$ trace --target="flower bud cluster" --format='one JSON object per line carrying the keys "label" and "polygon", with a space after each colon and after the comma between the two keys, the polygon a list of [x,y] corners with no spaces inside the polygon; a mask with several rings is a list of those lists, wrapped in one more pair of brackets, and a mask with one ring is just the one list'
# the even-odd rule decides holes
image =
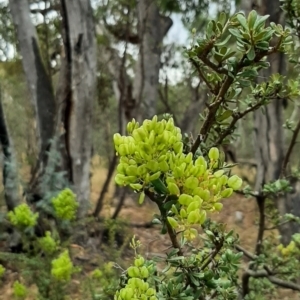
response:
{"label": "flower bud cluster", "polygon": [[147,280],[152,273],[153,273],[154,267],[153,265],[146,265],[146,260],[140,255],[135,258],[134,265],[129,267],[127,270],[127,272],[129,279],[126,286],[117,292],[114,298],[116,300],[157,300],[156,294],[156,290],[150,286]]}
{"label": "flower bud cluster", "polygon": [[14,210],[9,212],[8,215],[9,221],[15,226],[21,229],[24,229],[29,227],[33,227],[36,225],[38,217],[38,213],[33,213],[30,208],[27,204],[23,203],[14,208]]}
{"label": "flower bud cluster", "polygon": [[4,274],[6,270],[3,265],[0,264],[0,278],[3,277]]}
{"label": "flower bud cluster", "polygon": [[39,238],[38,243],[39,241],[39,245],[42,251],[47,254],[50,255],[52,254],[57,250],[58,244],[52,236],[50,231],[46,231],[45,237]]}
{"label": "flower bud cluster", "polygon": [[23,284],[18,281],[15,281],[13,285],[13,294],[16,298],[21,299],[25,299],[28,293],[27,288]]}
{"label": "flower bud cluster", "polygon": [[76,195],[69,189],[67,188],[63,190],[56,197],[52,199],[52,204],[54,208],[57,217],[61,219],[62,220],[67,220],[71,221],[71,220],[75,219],[76,215],[77,209],[79,205],[76,199]]}
{"label": "flower bud cluster", "polygon": [[281,243],[277,248],[280,252],[283,257],[287,257],[297,253],[299,251],[297,245],[296,247],[296,243],[292,240],[285,248]]}
{"label": "flower bud cluster", "polygon": [[117,153],[120,157],[120,162],[117,168],[117,174],[115,180],[117,184],[125,186],[129,185],[134,189],[139,191],[147,184],[160,177],[162,173],[167,173],[170,169],[168,162],[170,154],[181,154],[183,149],[182,136],[179,128],[175,127],[173,119],[158,121],[156,116],[151,120],[145,120],[141,126],[134,120],[127,125],[129,136],[122,136],[118,133],[114,135],[114,142]]}
{"label": "flower bud cluster", "polygon": [[52,263],[51,274],[56,280],[61,281],[69,282],[74,271],[74,267],[70,257],[69,254],[68,250],[66,250],[60,254],[57,259],[52,260]]}
{"label": "flower bud cluster", "polygon": [[229,178],[222,169],[218,171],[219,159],[219,150],[216,148],[211,148],[208,154],[209,162],[202,155],[194,161],[192,153],[184,154],[183,149],[182,137],[180,129],[174,125],[173,119],[158,121],[156,116],[151,120],[145,120],[141,126],[134,120],[128,124],[127,128],[129,136],[114,135],[114,142],[117,153],[120,157],[120,162],[117,168],[116,183],[124,186],[128,185],[136,191],[143,191],[144,189],[151,188],[153,181],[160,179],[163,184],[165,196],[174,196],[178,198],[178,203],[172,206],[171,213],[168,218],[170,225],[175,229],[186,230],[185,234],[191,238],[196,234],[195,230],[190,227],[196,224],[201,224],[205,221],[207,211],[219,211],[223,208],[220,200],[231,196],[234,190],[240,189],[242,181],[238,176],[234,175]]}

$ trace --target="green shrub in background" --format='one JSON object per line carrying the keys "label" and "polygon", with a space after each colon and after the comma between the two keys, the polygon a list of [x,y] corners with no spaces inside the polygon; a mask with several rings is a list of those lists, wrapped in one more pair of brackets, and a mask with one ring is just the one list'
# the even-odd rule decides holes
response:
{"label": "green shrub in background", "polygon": [[[25,245],[26,253],[14,255],[12,254],[5,255],[9,260],[13,260],[19,267],[21,275],[25,280],[28,285],[32,284],[36,284],[38,291],[38,295],[39,299],[64,299],[67,292],[68,285],[71,280],[72,274],[81,271],[74,266],[69,255],[68,243],[61,244],[59,232],[54,228],[50,231],[46,231],[44,237],[37,237],[34,231],[39,215],[33,212],[27,204],[21,204],[12,211],[8,213],[8,218],[11,223],[19,232],[21,236],[23,245]],[[69,221],[74,220],[78,205],[75,195],[69,188],[62,191],[51,201],[55,215],[58,221]],[[25,286],[16,281],[13,288],[15,296],[21,299],[26,297]]]}

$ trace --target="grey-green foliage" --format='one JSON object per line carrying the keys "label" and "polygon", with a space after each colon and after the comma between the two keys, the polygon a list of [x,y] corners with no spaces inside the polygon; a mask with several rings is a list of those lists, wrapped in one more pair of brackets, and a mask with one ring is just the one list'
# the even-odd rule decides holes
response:
{"label": "grey-green foliage", "polygon": [[41,181],[40,188],[43,194],[43,198],[37,203],[37,207],[41,209],[45,212],[49,214],[54,215],[53,207],[51,203],[52,199],[58,195],[60,191],[66,188],[70,187],[70,182],[68,181],[67,172],[60,168],[63,164],[61,153],[59,150],[59,147],[63,147],[58,143],[58,137],[54,137],[51,141],[50,151],[48,153],[48,162],[43,176]]}

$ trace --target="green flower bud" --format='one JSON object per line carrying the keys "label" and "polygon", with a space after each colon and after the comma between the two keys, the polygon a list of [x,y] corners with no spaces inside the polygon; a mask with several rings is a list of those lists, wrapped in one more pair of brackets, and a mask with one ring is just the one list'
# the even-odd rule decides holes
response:
{"label": "green flower bud", "polygon": [[203,224],[205,222],[206,218],[206,211],[202,210],[200,213],[199,218],[199,224]]}
{"label": "green flower bud", "polygon": [[174,145],[177,141],[177,140],[176,136],[171,136],[169,140],[168,141],[169,146],[170,145]]}
{"label": "green flower bud", "polygon": [[122,142],[122,137],[119,133],[115,133],[113,136],[113,138],[115,146],[119,146]]}
{"label": "green flower bud", "polygon": [[169,170],[169,166],[167,162],[166,161],[162,161],[160,162],[159,162],[158,166],[161,171],[165,173]]}
{"label": "green flower bud", "polygon": [[176,142],[173,146],[174,152],[177,154],[181,154],[183,150],[183,143],[181,142]]}
{"label": "green flower bud", "polygon": [[140,277],[141,276],[140,271],[140,269],[139,268],[134,266],[130,266],[127,270],[127,272],[129,276],[129,277],[136,278]]}
{"label": "green flower bud", "polygon": [[161,172],[159,171],[155,173],[149,177],[149,181],[151,182],[159,178],[161,174]]}
{"label": "green flower bud", "polygon": [[223,204],[218,202],[219,203],[215,203],[213,206],[216,211],[221,211],[223,207]]}
{"label": "green flower bud", "polygon": [[148,169],[149,170],[152,172],[157,172],[159,168],[159,166],[158,162],[154,160],[151,160],[147,162],[146,166]]}
{"label": "green flower bud", "polygon": [[170,194],[173,195],[179,195],[180,193],[179,187],[174,183],[173,182],[169,182],[167,187],[169,191]]}
{"label": "green flower bud", "polygon": [[139,197],[138,203],[141,205],[144,201],[145,199],[145,195],[144,191],[142,191]]}
{"label": "green flower bud", "polygon": [[138,170],[137,166],[135,166],[131,165],[127,167],[126,170],[126,175],[131,176],[138,176]]}
{"label": "green flower bud", "polygon": [[141,277],[144,278],[144,279],[149,277],[149,272],[146,266],[142,266],[140,270]]}
{"label": "green flower bud", "polygon": [[134,138],[135,142],[139,142],[143,141],[143,139],[139,133],[138,130],[134,130],[132,133],[132,137]]}
{"label": "green flower bud", "polygon": [[199,210],[195,210],[191,211],[188,215],[188,216],[187,220],[189,224],[196,224],[198,222],[199,218]]}
{"label": "green flower bud", "polygon": [[224,189],[221,193],[221,197],[223,198],[227,198],[231,196],[233,192],[233,189],[231,188],[228,188]]}
{"label": "green flower bud", "polygon": [[131,134],[134,128],[134,124],[132,122],[128,122],[127,127],[126,126],[128,134]]}
{"label": "green flower bud", "polygon": [[140,167],[139,165],[137,172],[139,176],[142,176],[147,173],[147,169],[145,165],[141,165]]}
{"label": "green flower bud", "polygon": [[208,156],[211,161],[217,161],[219,158],[219,152],[218,148],[214,147],[210,149],[208,155]]}
{"label": "green flower bud", "polygon": [[173,204],[171,208],[171,211],[176,215],[178,215],[179,214],[177,209],[175,205]]}
{"label": "green flower bud", "polygon": [[130,186],[133,190],[140,191],[143,187],[143,185],[139,184],[130,184]]}
{"label": "green flower bud", "polygon": [[156,294],[156,293],[155,289],[151,288],[148,288],[147,292],[146,290],[146,295],[148,296],[152,296]]}
{"label": "green flower bud", "polygon": [[198,186],[199,182],[197,178],[193,176],[189,176],[191,177],[187,178],[184,184],[184,188],[185,187],[192,190],[196,188]]}
{"label": "green flower bud", "polygon": [[194,201],[190,203],[187,208],[187,214],[191,214],[189,213],[199,208],[200,206],[200,202],[196,201]]}
{"label": "green flower bud", "polygon": [[118,152],[121,156],[125,156],[129,154],[129,148],[128,144],[121,144],[119,147]]}
{"label": "green flower bud", "polygon": [[227,183],[229,187],[230,187],[234,190],[238,190],[241,187],[242,183],[242,179],[237,176],[238,175],[234,175],[229,178]]}
{"label": "green flower bud", "polygon": [[183,205],[188,206],[192,201],[193,203],[193,197],[189,195],[185,194],[181,194],[178,199],[178,202]]}
{"label": "green flower bud", "polygon": [[140,256],[136,258],[134,262],[134,264],[136,267],[140,267],[144,265],[145,261],[145,259],[141,256]]}
{"label": "green flower bud", "polygon": [[208,201],[210,199],[210,195],[211,196],[209,191],[208,190],[204,190],[200,187],[198,187],[193,190],[193,195],[197,195],[198,196],[205,201]]}
{"label": "green flower bud", "polygon": [[181,218],[184,219],[187,217],[187,213],[185,209],[181,208],[180,213]]}
{"label": "green flower bud", "polygon": [[226,175],[222,175],[220,179],[219,180],[219,181],[222,186],[227,184],[228,178],[228,176]]}
{"label": "green flower bud", "polygon": [[167,217],[167,219],[172,228],[176,229],[178,226],[178,222],[172,217]]}
{"label": "green flower bud", "polygon": [[193,156],[194,155],[190,152],[185,158],[185,162],[188,164],[192,162]]}
{"label": "green flower bud", "polygon": [[152,129],[149,135],[148,142],[148,144],[152,146],[154,144],[155,138],[155,134],[153,130]]}
{"label": "green flower bud", "polygon": [[175,168],[173,171],[174,176],[175,178],[179,178],[183,177],[184,173],[184,170],[182,168],[176,167]]}
{"label": "green flower bud", "polygon": [[207,163],[203,156],[199,156],[195,162],[195,165],[198,166],[204,166],[205,171],[207,168]]}
{"label": "green flower bud", "polygon": [[216,178],[220,178],[224,173],[224,170],[218,170],[218,171],[214,173],[214,177]]}

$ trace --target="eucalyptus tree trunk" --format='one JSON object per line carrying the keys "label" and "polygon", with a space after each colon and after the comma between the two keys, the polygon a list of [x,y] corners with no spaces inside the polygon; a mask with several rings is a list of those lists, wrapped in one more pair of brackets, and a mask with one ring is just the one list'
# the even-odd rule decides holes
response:
{"label": "eucalyptus tree trunk", "polygon": [[[254,130],[256,145],[255,143],[257,166],[257,176],[255,188],[257,191],[261,191],[263,185],[278,179],[282,176],[281,170],[286,150],[285,147],[286,142],[283,127],[283,101],[280,99],[274,99],[270,104],[265,107],[265,112],[259,111],[255,111],[254,116],[255,130]],[[292,213],[300,217],[300,189],[299,182],[295,180],[292,184],[294,188],[293,193],[284,195],[275,199],[275,204],[280,214]],[[262,0],[257,2],[258,10],[261,15],[270,15],[270,22],[283,23],[283,13],[280,8],[280,4],[279,0]],[[261,75],[266,78],[275,73],[284,74],[286,66],[283,53],[274,54],[269,57],[270,68]],[[289,243],[292,235],[300,230],[299,224],[287,223],[279,227],[282,241],[285,244]]]}
{"label": "eucalyptus tree trunk", "polygon": [[52,89],[51,78],[46,72],[40,54],[36,30],[31,20],[29,4],[27,0],[10,0],[10,7],[13,20],[16,28],[20,51],[22,58],[23,67],[37,120],[37,141],[39,153],[38,165],[31,179],[30,191],[40,200],[45,192],[41,189],[41,184],[47,163],[48,151],[51,150],[49,141],[55,137],[60,137],[59,141],[63,149],[64,165],[60,168],[67,172],[69,181],[74,187],[79,205],[78,217],[81,218],[85,216],[88,210],[90,194],[90,163],[92,144],[91,134],[92,126],[92,110],[96,86],[96,47],[93,15],[90,0],[61,0],[60,5],[63,23],[62,30],[65,52],[62,56],[62,61],[56,97]]}
{"label": "eucalyptus tree trunk", "polygon": [[49,147],[49,140],[53,137],[55,110],[55,100],[50,77],[48,75],[44,66],[40,52],[36,29],[33,24],[30,15],[30,10],[28,0],[10,0],[9,3],[12,19],[16,29],[19,49],[22,59],[22,63],[31,97],[32,104],[36,117],[36,140],[38,148],[38,162],[35,170],[38,170],[41,166],[46,164],[47,160],[47,155],[46,151]]}
{"label": "eucalyptus tree trunk", "polygon": [[20,202],[19,192],[18,175],[16,163],[16,160],[13,154],[12,144],[5,118],[3,107],[2,95],[1,86],[0,88],[0,142],[2,147],[3,157],[3,183],[5,195],[5,202],[8,210],[13,210]]}
{"label": "eucalyptus tree trunk", "polygon": [[66,15],[66,37],[69,48],[69,63],[71,82],[70,81],[71,92],[68,113],[67,143],[71,164],[71,181],[74,185],[75,190],[79,204],[78,218],[85,217],[88,210],[90,197],[90,165],[92,145],[92,119],[93,105],[96,89],[96,73],[97,69],[96,48],[96,40],[93,15],[90,0],[77,0],[69,1],[63,0],[61,4],[65,7]]}
{"label": "eucalyptus tree trunk", "polygon": [[156,113],[156,108],[157,100],[159,97],[158,89],[159,81],[159,72],[161,64],[162,43],[165,36],[173,23],[170,17],[160,15],[158,6],[155,0],[139,0],[137,5],[138,17],[138,31],[140,43],[139,46],[139,54],[136,69],[133,92],[133,96],[136,101],[136,115],[139,120],[140,121],[146,118],[152,118]]}

